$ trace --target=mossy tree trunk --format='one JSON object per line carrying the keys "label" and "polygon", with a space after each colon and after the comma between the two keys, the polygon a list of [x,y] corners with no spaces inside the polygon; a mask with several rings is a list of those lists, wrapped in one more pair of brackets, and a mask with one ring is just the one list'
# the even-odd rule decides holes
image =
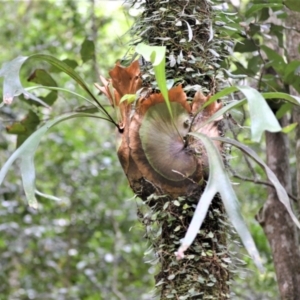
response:
{"label": "mossy tree trunk", "polygon": [[[229,299],[229,267],[230,259],[227,247],[227,230],[225,213],[220,199],[217,194],[210,208],[205,221],[193,244],[187,251],[184,260],[177,261],[175,254],[194,214],[194,210],[204,189],[209,170],[207,156],[201,143],[187,135],[188,131],[204,133],[211,137],[223,134],[222,119],[203,127],[200,125],[223,105],[217,102],[208,106],[199,114],[198,110],[220,87],[222,80],[219,63],[225,55],[226,42],[220,40],[213,24],[214,13],[209,1],[192,0],[188,1],[171,0],[167,1],[147,0],[142,5],[143,13],[132,29],[136,44],[142,41],[149,45],[166,46],[167,54],[166,75],[168,80],[173,80],[173,87],[169,92],[174,121],[170,117],[162,96],[155,86],[153,73],[149,64],[134,62],[126,68],[119,64],[110,72],[111,80],[102,79],[104,86],[98,88],[106,94],[120,115],[120,145],[118,149],[118,156],[133,191],[148,204],[149,209],[146,214],[142,209],[139,213],[146,228],[146,236],[152,246],[159,265],[159,271],[155,278],[161,299]],[[133,105],[120,100],[124,94],[134,94],[138,92],[139,96]],[[223,151],[221,143],[215,143],[219,150]],[[136,5],[139,1],[134,0],[129,2]],[[109,87],[111,82],[113,91]]]}
{"label": "mossy tree trunk", "polygon": [[[220,199],[215,198],[197,239],[187,253],[186,259],[177,262],[174,254],[189,225],[196,204],[203,190],[206,178],[189,194],[181,194],[179,198],[164,197],[154,200],[155,204],[152,208],[152,219],[148,216],[143,219],[148,224],[156,225],[162,231],[155,234],[149,232],[147,236],[152,244],[161,264],[159,273],[156,277],[156,283],[161,290],[161,299],[228,299],[229,291],[228,283],[229,275],[226,262],[228,257],[226,242],[226,235],[224,225],[224,211]],[[195,0],[187,1],[157,1],[150,0],[144,4],[142,15],[133,28],[136,37],[151,45],[163,45],[167,47],[167,66],[166,70],[167,78],[177,80],[183,87],[189,100],[193,99],[196,92],[200,89],[204,95],[214,94],[220,85],[222,76],[218,71],[220,61],[224,53],[226,42],[219,40],[213,27],[214,21],[213,11],[209,1],[199,1]],[[157,187],[153,193],[165,195],[163,190],[158,192]],[[221,123],[217,123],[218,131],[222,134]],[[150,77],[146,66],[142,69],[146,74]],[[209,129],[206,133],[210,135]]]}

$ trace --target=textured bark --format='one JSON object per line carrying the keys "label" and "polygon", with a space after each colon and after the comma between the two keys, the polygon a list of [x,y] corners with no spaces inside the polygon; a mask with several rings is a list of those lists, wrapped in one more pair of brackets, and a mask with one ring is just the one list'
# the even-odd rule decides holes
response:
{"label": "textured bark", "polygon": [[[284,207],[280,202],[274,189],[268,188],[268,198],[258,216],[258,220],[263,228],[271,247],[275,268],[281,299],[286,300],[296,300],[300,299],[300,257],[299,248],[295,226],[289,215]],[[290,191],[289,145],[287,134],[282,133],[272,133],[266,132],[267,156],[267,164],[272,170],[286,189]],[[286,119],[281,121],[283,125]]]}
{"label": "textured bark", "polygon": [[[300,36],[300,13],[291,11],[289,9],[285,9],[289,16],[286,21],[286,26],[289,28],[293,28],[293,30],[289,29],[287,30],[286,41],[288,57],[288,61],[296,60],[300,60],[299,46]],[[298,211],[300,208],[300,126],[297,126],[296,131],[296,160],[297,162],[296,167],[297,179],[296,183],[296,187],[298,198]],[[300,107],[294,107],[293,112],[293,122],[300,124]],[[293,95],[299,96],[299,93],[292,87],[290,87],[290,93]]]}
{"label": "textured bark", "polygon": [[[151,244],[159,265],[159,271],[155,278],[161,300],[170,299],[229,299],[229,257],[226,241],[225,215],[222,203],[217,195],[214,199],[202,228],[192,246],[187,250],[185,259],[177,261],[174,253],[178,248],[190,223],[195,207],[204,188],[208,172],[207,158],[202,144],[186,135],[178,135],[168,117],[168,113],[164,113],[164,117],[154,121],[153,133],[148,130],[151,126],[145,129],[145,123],[154,115],[159,116],[165,109],[162,96],[158,93],[151,67],[148,63],[141,63],[141,75],[138,71],[128,76],[124,73],[129,69],[118,66],[110,72],[117,102],[126,93],[135,93],[139,87],[144,88],[134,106],[119,102],[121,118],[120,127],[121,142],[118,151],[119,158],[133,191],[148,204],[148,211],[138,210],[146,229],[146,237]],[[135,35],[134,44],[142,41],[155,46],[165,45],[167,50],[166,75],[167,79],[177,79],[175,86],[168,94],[173,108],[186,110],[173,121],[178,125],[178,132],[185,132],[185,126],[193,120],[193,126],[186,126],[191,132],[203,131],[210,136],[222,134],[222,122],[218,121],[200,129],[198,127],[201,123],[222,106],[217,102],[209,106],[199,114],[195,112],[209,98],[209,94],[214,94],[218,89],[222,79],[219,63],[224,55],[226,45],[219,38],[221,34],[212,35],[213,13],[210,1],[192,0],[188,1],[174,0],[165,1],[153,0],[140,1],[128,0],[130,4],[139,4],[145,8],[140,18],[134,25],[132,30]],[[160,147],[159,138],[159,132],[165,135],[169,142],[166,147]],[[108,83],[103,79],[104,87],[98,87],[112,100]],[[122,72],[127,83],[123,85],[127,90],[121,90],[118,78]],[[164,132],[166,128],[174,128],[170,131]],[[180,121],[183,114],[186,121]],[[165,143],[164,139],[160,142]]]}

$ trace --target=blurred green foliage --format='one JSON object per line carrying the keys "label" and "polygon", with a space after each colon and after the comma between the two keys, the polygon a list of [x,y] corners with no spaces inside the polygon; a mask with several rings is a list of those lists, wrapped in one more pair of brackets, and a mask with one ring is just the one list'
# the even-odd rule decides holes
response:
{"label": "blurred green foliage", "polygon": [[[153,287],[153,268],[144,262],[143,256],[148,246],[141,239],[144,233],[135,213],[139,204],[130,190],[116,155],[114,129],[102,120],[85,118],[70,120],[60,124],[45,136],[36,154],[37,187],[41,192],[57,196],[56,201],[37,196],[40,204],[38,212],[26,207],[25,195],[21,189],[20,174],[16,163],[0,189],[1,206],[0,211],[0,299],[90,299],[149,299],[149,293]],[[0,8],[4,15],[0,22],[0,34],[2,42],[0,56],[1,63],[20,55],[30,55],[38,52],[52,55],[65,61],[79,73],[96,95],[93,83],[97,81],[100,73],[105,76],[116,60],[123,56],[129,36],[125,34],[133,20],[126,10],[120,6],[120,1],[108,2],[104,1],[22,1],[0,2]],[[19,144],[35,129],[39,122],[75,109],[84,110],[87,103],[74,95],[42,89],[32,91],[52,105],[51,112],[38,105],[31,106],[23,97],[16,98],[12,106],[0,108],[0,166],[5,162],[16,145],[16,133]],[[29,61],[22,69],[21,77],[25,86],[40,84],[63,87],[86,96],[73,80],[48,65]],[[108,104],[103,97],[97,96],[102,104]],[[5,134],[6,126],[10,128],[10,135]]]}
{"label": "blurred green foliage", "polygon": [[[147,246],[142,238],[144,231],[137,219],[137,207],[142,204],[131,193],[116,156],[114,129],[103,121],[85,118],[70,120],[58,125],[45,136],[37,152],[35,160],[37,171],[37,187],[41,192],[57,196],[56,201],[39,197],[40,208],[37,212],[26,207],[18,168],[12,169],[0,189],[0,300],[12,299],[81,299],[88,300],[109,299],[134,300],[151,299],[150,292],[153,288],[153,274],[156,268],[144,263],[144,256]],[[126,6],[122,9],[119,1],[37,1],[22,1],[0,2],[2,17],[0,21],[0,63],[8,61],[20,55],[29,55],[39,52],[50,54],[66,62],[80,74],[96,95],[93,83],[97,81],[99,73],[106,76],[116,60],[120,59],[127,51],[129,38],[125,33],[133,22]],[[261,91],[271,91],[291,85],[300,92],[298,76],[300,61],[288,62],[264,44],[270,36],[276,36],[279,47],[284,48],[283,26],[265,23],[273,10],[280,19],[286,18],[286,13],[276,0],[268,0],[267,7],[258,1],[243,1],[234,7],[229,0],[228,12],[237,11],[230,26],[224,27],[228,32],[228,37],[237,42],[230,60],[225,66],[230,81],[235,75],[245,74],[244,83],[258,86]],[[267,272],[261,276],[246,256],[246,269],[241,268],[232,288],[236,295],[231,299],[273,300],[278,298],[274,269],[269,246],[262,230],[254,218],[267,196],[265,186],[247,183],[233,177],[237,194],[242,203],[241,207],[263,259]],[[54,108],[50,111],[36,105],[31,107],[26,99],[20,97],[11,105],[0,108],[0,166],[4,163],[15,148],[17,139],[14,134],[18,133],[18,145],[36,128],[38,122],[75,109],[84,110],[87,103],[72,94],[52,92],[41,89],[36,93]],[[21,77],[25,86],[49,82],[86,96],[69,77],[48,65],[28,62],[21,70]],[[232,112],[233,117],[243,128],[235,125],[229,133],[246,144],[250,144],[247,114],[242,109]],[[230,155],[230,163],[235,172],[250,178],[252,174],[239,151],[232,149]],[[261,144],[251,144],[252,148],[264,158],[265,146]],[[263,171],[253,165],[252,169],[260,179],[264,179]],[[225,12],[222,19],[216,21],[221,27],[229,20]],[[271,67],[275,75],[263,73]],[[99,95],[98,100],[106,105],[105,99]],[[291,105],[283,111],[290,113]],[[293,5],[293,0],[287,0],[288,5]],[[296,162],[293,153],[290,162]],[[11,134],[6,134],[7,125]],[[279,76],[284,82],[278,81]]]}

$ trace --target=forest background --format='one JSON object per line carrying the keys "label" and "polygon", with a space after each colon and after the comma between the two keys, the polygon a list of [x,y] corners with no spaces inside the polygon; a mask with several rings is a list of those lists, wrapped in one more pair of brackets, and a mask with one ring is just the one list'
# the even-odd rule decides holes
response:
{"label": "forest background", "polygon": [[[107,122],[86,118],[67,121],[54,128],[44,137],[35,157],[37,173],[37,186],[40,191],[58,197],[52,200],[39,197],[40,207],[38,211],[27,208],[17,165],[11,171],[0,189],[1,206],[0,211],[0,299],[81,299],[90,300],[108,299],[135,300],[150,299],[154,284],[153,276],[157,270],[151,253],[146,253],[149,245],[143,240],[144,230],[137,217],[137,208],[143,205],[131,192],[116,155],[114,140],[114,130]],[[122,58],[126,53],[130,39],[128,31],[139,11],[126,5],[121,6],[122,1],[38,1],[1,1],[0,6],[3,16],[0,21],[0,63],[6,62],[20,55],[30,55],[36,53],[46,53],[65,61],[77,71],[96,94],[93,84],[97,82],[100,74],[106,77],[116,61]],[[267,271],[262,275],[257,271],[243,249],[233,246],[238,251],[243,262],[239,268],[237,278],[232,282],[233,299],[278,299],[278,291],[270,249],[262,229],[254,218],[266,199],[266,187],[233,179],[243,212],[258,247]],[[34,110],[20,97],[13,105],[0,107],[0,166],[4,163],[15,148],[40,122]],[[45,78],[32,72],[37,68],[46,68],[58,86],[82,94],[77,84],[64,74],[44,64],[29,62],[22,68],[21,77],[25,85],[29,86],[28,78],[37,83]],[[86,103],[72,94],[62,92],[48,96],[49,91],[40,91],[41,95],[53,100],[53,111],[45,113],[44,120],[65,112],[84,110]],[[246,48],[250,45],[238,44],[230,80],[236,79],[234,73],[239,74],[247,69],[255,75],[255,57],[250,54],[258,49]],[[250,143],[248,123],[240,110],[234,117],[243,127],[241,131],[237,124],[234,131],[245,143]],[[231,155],[230,164],[237,173],[249,173],[242,157],[233,151]],[[231,6],[237,14],[242,14],[249,9],[249,2],[233,1],[236,6]],[[250,145],[264,158],[265,147],[262,143]],[[263,21],[263,9],[253,12],[253,20]],[[27,132],[11,126],[22,119]],[[293,174],[295,174],[295,156],[292,151],[290,159]],[[231,29],[240,30],[240,23],[235,23]],[[293,130],[288,133],[293,140],[295,134]],[[103,96],[98,96],[102,103],[106,101]],[[254,170],[262,175],[261,170]]]}

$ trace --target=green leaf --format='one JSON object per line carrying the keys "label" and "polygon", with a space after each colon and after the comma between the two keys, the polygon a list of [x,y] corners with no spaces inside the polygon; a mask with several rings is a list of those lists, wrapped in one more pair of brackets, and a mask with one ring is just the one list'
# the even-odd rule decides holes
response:
{"label": "green leaf", "polygon": [[260,11],[258,15],[260,23],[261,22],[266,21],[268,19],[269,19],[270,15],[269,11],[270,13],[269,7],[266,7],[264,8]]}
{"label": "green leaf", "polygon": [[299,76],[299,72],[297,72],[298,69],[300,65],[300,61],[298,60],[295,60],[291,61],[291,62],[287,64],[285,71],[284,80],[286,80],[288,76],[292,73],[293,75],[296,74]]}
{"label": "green leaf", "polygon": [[259,24],[256,24],[252,22],[249,25],[249,29],[247,30],[247,34],[251,36],[255,36],[258,32],[259,34],[261,30],[261,28]]}
{"label": "green leaf", "polygon": [[258,41],[255,40],[243,39],[241,42],[237,43],[234,49],[235,52],[242,52],[240,53],[249,52],[253,52],[258,50],[259,49],[257,45],[258,43],[259,45]]}
{"label": "green leaf", "polygon": [[85,62],[89,60],[94,58],[95,56],[95,46],[93,41],[88,39],[85,39],[81,46],[80,54],[81,54],[82,61]]}
{"label": "green leaf", "polygon": [[17,136],[17,147],[19,147],[26,139],[26,138],[34,132],[39,124],[40,124],[40,120],[37,114],[31,110],[30,110],[24,119],[20,122],[16,122],[11,125],[6,127],[7,133],[12,134],[16,134]]}
{"label": "green leaf", "polygon": [[[34,82],[43,86],[52,87],[57,87],[57,83],[47,71],[42,69],[37,69],[29,76],[28,81],[30,82]],[[52,91],[45,97],[41,97],[41,98],[46,104],[51,105],[52,105],[57,99],[58,94],[57,91]]]}
{"label": "green leaf", "polygon": [[52,106],[57,99],[58,97],[58,93],[56,91],[52,91],[49,93],[44,97],[41,96],[40,98],[47,104],[51,106]]}
{"label": "green leaf", "polygon": [[6,129],[7,133],[12,134],[21,134],[26,132],[26,127],[21,123],[23,122],[16,122],[11,125],[7,126]]}
{"label": "green leaf", "polygon": [[264,45],[262,45],[261,48],[266,54],[268,58],[271,61],[267,64],[273,66],[276,71],[283,77],[285,73],[286,64],[282,56],[272,49]]}
{"label": "green leaf", "polygon": [[299,81],[300,77],[298,72],[297,71],[300,65],[300,61],[299,60],[295,60],[295,61],[290,62],[286,67],[284,71],[284,76],[283,78],[284,82],[290,85],[294,85],[298,92],[299,90]]}
{"label": "green leaf", "polygon": [[282,4],[278,3],[272,3],[268,2],[270,3],[257,4],[253,4],[250,8],[251,9],[246,10],[245,16],[248,18],[248,17],[252,16],[256,16],[256,13],[261,10],[265,8],[270,8],[281,9],[283,7]]}
{"label": "green leaf", "polygon": [[264,269],[253,239],[246,225],[240,212],[238,201],[226,172],[221,155],[215,145],[210,138],[205,135],[198,133],[189,133],[192,135],[200,139],[205,146],[209,161],[209,176],[207,184],[203,193],[198,203],[193,217],[186,234],[178,251],[177,256],[182,257],[184,252],[193,242],[206,216],[209,207],[214,197],[219,192],[229,218],[236,230],[249,254],[260,271],[263,272]]}
{"label": "green leaf", "polygon": [[280,120],[287,112],[292,110],[293,106],[292,104],[288,103],[283,103],[285,104],[281,105],[279,109],[277,110],[276,115],[277,119],[279,119]]}
{"label": "green leaf", "polygon": [[135,94],[128,94],[124,95],[120,100],[120,104],[121,103],[127,100],[128,103],[131,103],[135,101],[137,97],[137,95]]}
{"label": "green leaf", "polygon": [[294,130],[298,125],[297,121],[296,123],[293,123],[287,126],[282,129],[282,132],[287,133],[288,133]]}
{"label": "green leaf", "polygon": [[[259,72],[262,64],[262,58],[258,55],[256,55],[249,59],[247,67],[248,73],[249,75],[249,73],[251,74],[252,72],[252,76],[253,76]],[[251,69],[251,72],[248,72],[250,71]]]}
{"label": "green leaf", "polygon": [[300,10],[299,1],[297,0],[283,0],[284,5],[288,7],[289,9],[293,11],[300,12]]}
{"label": "green leaf", "polygon": [[166,47],[164,46],[151,46],[141,43],[139,44],[138,44],[136,48],[136,52],[144,57],[146,60],[151,61],[152,64],[154,69],[155,75],[156,80],[161,93],[163,96],[167,106],[169,112],[172,119],[173,121],[173,117],[169,99],[168,94],[167,84],[165,74],[165,59]]}
{"label": "green leaf", "polygon": [[283,187],[278,179],[274,173],[252,149],[242,144],[237,141],[227,138],[225,138],[217,137],[212,139],[217,140],[233,145],[238,148],[251,158],[263,168],[268,178],[273,185],[277,193],[278,198],[283,205],[284,205],[290,216],[293,221],[300,230],[300,224],[298,220],[294,214],[292,210],[289,198],[287,193],[284,187]]}
{"label": "green leaf", "polygon": [[[279,47],[284,48],[285,48],[284,40],[286,35],[284,31],[285,31],[283,26],[281,25],[277,25],[272,23],[271,25],[269,34],[272,36],[276,36],[278,40],[278,43]],[[282,17],[283,13],[281,10],[281,16],[278,16],[279,18]]]}
{"label": "green leaf", "polygon": [[[234,68],[233,74],[235,75],[233,76],[238,76],[240,74],[245,74],[249,76],[249,77],[253,77],[254,75],[254,73],[249,68],[245,66],[241,63],[238,61],[233,61],[232,64]],[[229,75],[228,77],[230,77]]]}
{"label": "green leaf", "polygon": [[29,76],[28,80],[29,82],[33,82],[41,85],[53,87],[57,87],[57,83],[47,71],[43,69],[37,69]]}
{"label": "green leaf", "polygon": [[40,123],[40,119],[38,115],[32,111],[30,110],[26,116],[21,122],[24,126],[26,129],[27,130],[23,133],[18,134],[17,141],[17,147],[19,147],[36,129]]}
{"label": "green leaf", "polygon": [[37,210],[38,204],[35,195],[35,179],[34,156],[37,148],[43,136],[50,128],[59,123],[65,120],[78,117],[95,117],[95,115],[80,113],[70,113],[65,115],[60,116],[46,123],[32,134],[10,157],[3,166],[0,172],[0,185],[1,185],[9,169],[13,162],[17,159],[21,159],[20,167],[22,178],[24,191],[29,205]]}

